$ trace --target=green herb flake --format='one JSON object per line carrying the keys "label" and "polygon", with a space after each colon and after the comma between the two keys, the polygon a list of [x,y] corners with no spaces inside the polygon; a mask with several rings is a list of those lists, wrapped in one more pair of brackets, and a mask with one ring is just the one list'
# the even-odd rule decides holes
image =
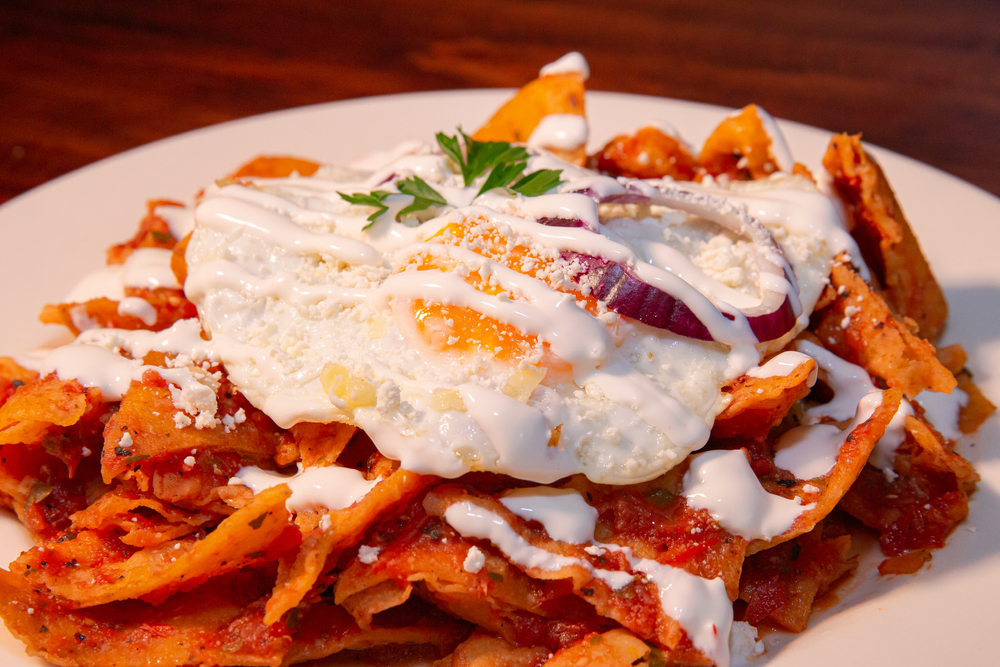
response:
{"label": "green herb flake", "polygon": [[58,539],[57,542],[58,543],[74,540],[78,537],[74,532],[67,532]]}
{"label": "green herb flake", "polygon": [[489,572],[489,575],[492,580],[502,583],[504,580],[504,578],[502,574],[494,572]]}
{"label": "green herb flake", "polygon": [[676,494],[664,488],[655,488],[647,491],[643,494],[647,501],[653,506],[661,509],[667,506],[677,498]]}
{"label": "green herb flake", "polygon": [[263,524],[268,514],[265,512],[249,522],[250,527],[255,530],[259,529]]}
{"label": "green herb flake", "polygon": [[167,243],[174,240],[173,236],[169,233],[167,233],[156,231],[152,231],[151,234],[155,241],[163,243]]}
{"label": "green herb flake", "polygon": [[592,637],[591,636],[590,642],[592,645],[596,645],[601,643],[602,639],[602,635],[596,635]]}
{"label": "green herb flake", "polygon": [[647,663],[647,667],[665,667],[666,663],[665,659],[661,651],[656,648],[652,648]]}
{"label": "green herb flake", "polygon": [[151,459],[149,455],[134,455],[128,457],[123,461],[126,463],[133,463],[147,460]]}
{"label": "green herb flake", "polygon": [[594,595],[595,591],[595,589],[591,588],[583,588],[582,587],[581,592],[583,596],[590,596]]}
{"label": "green herb flake", "polygon": [[386,212],[389,208],[382,201],[392,193],[385,191],[377,190],[370,193],[359,193],[347,194],[338,191],[338,195],[344,200],[353,205],[370,206],[379,209],[367,217],[369,224],[364,226],[362,230],[368,230],[380,215]]}

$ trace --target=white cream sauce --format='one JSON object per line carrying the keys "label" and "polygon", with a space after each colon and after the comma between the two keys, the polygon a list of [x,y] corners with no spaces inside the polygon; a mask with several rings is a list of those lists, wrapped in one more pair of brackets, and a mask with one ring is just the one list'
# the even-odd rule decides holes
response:
{"label": "white cream sauce", "polygon": [[158,248],[136,248],[129,256],[123,264],[104,266],[85,276],[65,297],[64,302],[71,303],[80,303],[100,298],[106,298],[119,301],[125,298],[124,287],[153,289],[159,287],[176,289],[180,288],[171,268],[172,251]]}
{"label": "white cream sauce", "polygon": [[819,424],[794,428],[782,435],[775,447],[775,465],[792,473],[799,479],[808,480],[826,476],[834,468],[841,450],[850,432],[868,419],[881,404],[883,392],[876,390],[861,399],[857,406],[857,411],[853,422],[844,430],[833,424]]}
{"label": "white cream sauce", "polygon": [[[784,351],[775,356],[759,367],[750,369],[746,374],[752,377],[764,379],[774,377],[788,377],[796,368],[812,359],[808,355],[793,351]],[[808,387],[812,387],[817,379],[818,367],[811,372],[807,382]]]}
{"label": "white cream sauce", "polygon": [[[685,570],[632,556],[630,550],[614,544],[597,543],[592,540],[598,515],[576,491],[536,487],[515,492],[516,501],[509,501],[513,494],[506,494],[501,502],[517,514],[540,522],[552,537],[562,532],[575,539],[586,535],[594,546],[587,549],[588,553],[602,553],[609,550],[624,553],[633,572],[643,574],[648,582],[656,586],[663,613],[678,622],[688,635],[694,645],[721,666],[729,665],[728,639],[732,621],[732,608],[722,579],[706,579],[690,574]],[[505,554],[510,561],[526,569],[537,569],[553,572],[569,567],[581,568],[616,591],[632,582],[636,576],[629,572],[605,570],[594,566],[587,560],[552,553],[532,545],[523,538],[500,516],[470,501],[463,501],[450,505],[445,512],[445,520],[463,536],[488,540]],[[533,510],[526,510],[523,505],[532,505]],[[583,507],[590,508],[590,512],[580,511]],[[585,543],[561,540],[578,544]]]}
{"label": "white cream sauce", "polygon": [[926,390],[917,395],[913,400],[924,409],[926,418],[943,437],[950,440],[956,440],[963,435],[959,427],[959,412],[968,405],[969,397],[967,393],[960,389],[956,388],[949,394],[934,392]]}
{"label": "white cream sauce", "polygon": [[538,76],[580,72],[585,80],[590,76],[589,64],[585,58],[581,53],[574,51],[563,56],[557,60],[542,67]]}
{"label": "white cream sauce", "polygon": [[528,146],[539,148],[569,150],[576,149],[586,144],[589,134],[589,127],[585,116],[571,114],[550,114],[543,117],[526,142]]}
{"label": "white cream sauce", "polygon": [[692,507],[707,510],[727,531],[748,539],[770,539],[787,531],[802,513],[815,507],[815,504],[803,505],[800,498],[792,500],[768,493],[761,485],[742,450],[718,450],[692,456],[690,467],[684,478],[683,494]]}
{"label": "white cream sauce", "polygon": [[119,301],[117,311],[119,315],[125,315],[135,317],[139,319],[148,326],[155,324],[157,319],[157,311],[149,302],[139,297],[126,297]]}
{"label": "white cream sauce", "polygon": [[292,492],[286,502],[287,509],[297,512],[310,509],[340,510],[349,507],[369,493],[381,480],[367,481],[359,471],[339,466],[313,467],[302,469],[295,475],[288,476],[251,466],[242,468],[235,476],[256,494],[266,489],[286,483]]}
{"label": "white cream sauce", "polygon": [[523,519],[537,521],[542,524],[553,539],[572,544],[594,543],[594,532],[598,515],[597,510],[587,503],[579,493],[570,489],[558,489],[543,486],[510,491],[500,498],[500,502],[510,511]]}

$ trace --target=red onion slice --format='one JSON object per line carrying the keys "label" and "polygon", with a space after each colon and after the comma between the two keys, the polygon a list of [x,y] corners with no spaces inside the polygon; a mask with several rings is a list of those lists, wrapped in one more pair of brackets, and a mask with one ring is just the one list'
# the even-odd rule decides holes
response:
{"label": "red onion slice", "polygon": [[564,250],[563,257],[572,264],[578,263],[581,269],[574,280],[579,284],[589,286],[591,294],[605,303],[609,310],[657,328],[668,330],[678,335],[705,341],[714,340],[707,328],[684,302],[645,282],[635,276],[621,264],[598,257]]}
{"label": "red onion slice", "polygon": [[[654,183],[632,179],[620,179],[624,192],[599,197],[589,188],[579,192],[589,195],[599,203],[650,203],[684,211],[710,220],[750,240],[754,245],[762,298],[760,305],[742,311],[759,343],[777,339],[793,329],[801,310],[794,272],[784,258],[782,251],[767,228],[749,213],[745,205],[736,204],[724,197],[701,191],[684,189],[664,182]],[[577,282],[588,285],[597,298],[605,301],[609,310],[656,327],[699,340],[714,340],[707,328],[682,301],[642,281],[622,265],[606,259],[575,253],[563,253],[579,261],[584,270],[577,278]],[[723,312],[727,318],[734,319],[733,315]]]}
{"label": "red onion slice", "polygon": [[568,218],[552,217],[543,217],[537,219],[537,223],[553,227],[590,228],[583,220],[576,218],[572,219]]}

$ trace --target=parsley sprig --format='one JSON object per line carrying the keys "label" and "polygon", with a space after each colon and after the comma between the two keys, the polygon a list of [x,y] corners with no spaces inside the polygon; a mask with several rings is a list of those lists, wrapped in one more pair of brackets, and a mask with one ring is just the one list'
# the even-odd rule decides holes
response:
{"label": "parsley sprig", "polygon": [[396,183],[397,187],[401,193],[415,197],[412,203],[398,212],[396,216],[396,221],[401,221],[406,215],[435,206],[443,206],[448,204],[441,194],[418,176],[412,176]]}
{"label": "parsley sprig", "polygon": [[457,164],[462,174],[465,187],[471,186],[475,179],[488,171],[490,172],[476,196],[498,187],[506,187],[527,196],[537,196],[560,184],[561,171],[548,169],[539,170],[517,180],[525,168],[530,155],[524,147],[511,145],[505,142],[483,142],[475,140],[459,129],[458,135],[452,136],[437,132],[436,139],[443,153]]}
{"label": "parsley sprig", "polygon": [[[476,196],[495,188],[505,188],[529,197],[539,196],[561,184],[561,170],[541,169],[522,176],[530,155],[524,147],[512,145],[506,142],[483,142],[475,140],[459,129],[457,135],[453,136],[437,133],[437,142],[444,154],[459,167],[466,187],[471,186],[477,178],[488,172],[486,179]],[[440,193],[418,176],[411,176],[396,183],[399,192],[413,197],[413,202],[398,212],[394,218],[399,222],[408,215],[435,206],[444,206],[448,203]],[[376,211],[366,218],[370,223],[362,228],[366,230],[389,208],[383,200],[392,193],[380,190],[368,193],[357,193],[349,194],[338,192],[342,199],[352,204],[375,207]]]}
{"label": "parsley sprig", "polygon": [[355,205],[362,205],[375,207],[377,210],[366,218],[370,223],[366,225],[362,228],[366,230],[373,225],[377,218],[388,210],[388,206],[382,202],[391,192],[378,190],[368,193],[361,193],[347,194],[338,191],[340,197],[349,203]]}

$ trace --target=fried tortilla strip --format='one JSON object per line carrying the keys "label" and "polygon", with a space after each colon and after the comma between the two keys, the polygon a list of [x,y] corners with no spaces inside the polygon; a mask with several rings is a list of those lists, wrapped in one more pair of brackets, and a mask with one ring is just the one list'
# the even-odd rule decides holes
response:
{"label": "fried tortilla strip", "polygon": [[179,241],[172,251],[170,265],[178,284],[183,286],[186,281],[187,273],[186,250],[191,238],[192,233],[188,233],[184,238]]}
{"label": "fried tortilla strip", "polygon": [[656,127],[650,126],[639,129],[635,133],[616,136],[602,148],[600,152],[591,158],[591,167],[610,175],[644,179],[662,178],[667,176],[679,181],[693,181],[697,172],[698,162],[681,141]]}
{"label": "fried tortilla strip", "polygon": [[[762,484],[768,492],[788,498],[798,497],[803,499],[803,504],[815,504],[814,508],[806,510],[796,518],[792,526],[784,533],[768,540],[754,539],[746,550],[748,556],[783,543],[809,531],[835,508],[864,469],[872,450],[884,433],[887,426],[898,410],[902,399],[900,391],[896,389],[888,389],[883,394],[881,403],[870,418],[852,430],[838,454],[837,461],[830,473],[822,478],[798,482],[788,488],[770,481]],[[810,492],[802,488],[807,484],[820,490]]]}
{"label": "fried tortilla strip", "polygon": [[170,227],[166,219],[156,213],[157,207],[176,207],[185,208],[184,204],[171,200],[148,200],[147,205],[147,214],[140,222],[138,231],[132,239],[121,244],[111,246],[107,251],[107,265],[123,264],[134,249],[141,248],[155,248],[172,249],[177,241],[171,234]]}
{"label": "fried tortilla strip", "polygon": [[216,529],[200,541],[174,541],[141,550],[123,561],[79,567],[53,561],[38,570],[31,565],[45,559],[47,550],[36,547],[25,553],[16,561],[21,567],[16,573],[25,575],[29,581],[44,585],[71,607],[89,607],[127,599],[142,599],[156,604],[178,590],[190,590],[210,577],[271,560],[294,545],[299,531],[289,524],[289,516],[284,504],[291,492],[286,485],[280,485],[259,493],[250,504],[222,521]]}
{"label": "fried tortilla strip", "polygon": [[[544,645],[549,652],[570,645],[589,633],[600,630],[604,623],[590,605],[574,595],[569,579],[553,581],[533,579],[509,562],[492,547],[463,538],[439,517],[428,516],[422,502],[417,498],[400,514],[392,516],[377,527],[374,536],[376,560],[355,558],[341,574],[335,587],[336,601],[351,613],[362,627],[367,627],[376,613],[403,603],[415,592],[454,615],[495,633],[513,645]],[[483,568],[471,573],[463,565],[473,545],[479,548],[484,557]]]}
{"label": "fried tortilla strip", "polygon": [[39,656],[55,664],[71,667],[143,667],[153,664],[246,665],[278,667],[291,643],[288,627],[281,625],[266,627],[261,624],[262,606],[258,600],[265,596],[273,578],[258,571],[244,571],[218,577],[190,592],[177,594],[158,606],[132,600],[83,609],[73,609],[41,587],[34,586],[18,575],[0,569],[0,613],[10,632],[25,643],[29,654]]}
{"label": "fried tortilla strip", "polygon": [[539,667],[548,659],[550,652],[546,647],[517,647],[500,638],[477,631],[458,646],[453,654],[434,663],[434,667]]}
{"label": "fried tortilla strip", "polygon": [[843,359],[861,366],[873,376],[882,379],[888,386],[900,388],[908,398],[914,397],[925,389],[942,393],[950,393],[957,383],[954,377],[939,361],[931,344],[915,335],[902,323],[896,320],[885,302],[848,264],[841,261],[834,264],[831,273],[831,283],[838,293],[837,298],[828,306],[814,316],[814,331],[824,345]]}
{"label": "fried tortilla strip", "polygon": [[[216,395],[217,408],[215,415],[219,421],[199,429],[191,416],[175,407],[171,385],[155,371],[147,371],[140,382],[133,381],[121,401],[120,408],[108,422],[105,432],[102,461],[104,479],[108,483],[118,477],[130,477],[139,465],[150,470],[150,464],[173,457],[186,458],[192,450],[197,450],[195,467],[211,469],[214,463],[210,454],[231,453],[248,463],[271,462],[281,437],[279,430],[267,416],[251,406],[226,378],[221,379]],[[126,445],[121,444],[127,434]],[[220,420],[227,418],[228,425]]]}
{"label": "fried tortilla strip", "polygon": [[[120,539],[124,544],[137,547],[155,546],[165,541],[172,540],[194,532],[214,518],[210,515],[182,510],[156,499],[137,497],[120,486],[104,495],[85,509],[72,515],[71,531],[78,532],[85,530],[105,531],[113,528],[123,533]],[[155,519],[149,517],[149,513],[137,512],[140,507],[150,510],[160,516]]]}
{"label": "fried tortilla strip", "polygon": [[599,556],[594,556],[585,551],[583,545],[573,545],[553,540],[542,531],[532,528],[523,520],[507,510],[499,501],[487,496],[476,495],[456,485],[446,485],[436,488],[424,498],[424,504],[429,515],[443,517],[448,508],[457,503],[469,503],[498,516],[514,530],[527,546],[576,560],[551,569],[540,567],[519,567],[532,578],[546,581],[571,580],[573,591],[577,596],[594,606],[594,610],[600,615],[614,620],[644,639],[657,642],[663,649],[668,662],[673,659],[671,653],[685,654],[690,645],[685,632],[677,621],[664,613],[656,586],[645,578],[636,578],[617,590],[613,590],[603,579],[597,578],[587,564],[607,570],[631,572],[631,565],[622,551],[608,551]]}
{"label": "fried tortilla strip", "polygon": [[304,177],[312,176],[319,168],[321,164],[305,159],[288,156],[259,156],[241,166],[237,171],[230,175],[230,178],[285,178],[297,174]]}
{"label": "fried tortilla strip", "polygon": [[948,312],[946,299],[932,272],[881,168],[863,149],[859,135],[838,134],[832,139],[823,160],[824,166],[831,175],[837,192],[846,205],[850,218],[851,231],[886,300],[896,313],[913,319],[917,324],[920,335],[931,342],[935,341],[946,321]]}
{"label": "fried tortilla strip", "polygon": [[917,417],[908,417],[906,421],[907,438],[897,450],[892,481],[881,471],[869,465],[840,503],[840,507],[866,525],[879,531],[882,550],[886,555],[895,556],[918,550],[941,548],[952,529],[968,515],[968,497],[974,489],[979,477],[969,462],[949,449],[946,443],[929,427]]}
{"label": "fried tortilla strip", "polygon": [[731,399],[725,409],[717,416],[712,429],[712,436],[716,438],[732,438],[739,437],[758,440],[766,438],[769,431],[783,420],[794,403],[808,395],[817,368],[816,361],[810,360],[796,367],[789,375],[760,378],[744,375],[722,389]]}
{"label": "fried tortilla strip", "polygon": [[584,638],[581,642],[558,652],[550,659],[544,663],[545,667],[577,667],[584,665],[595,667],[621,667],[633,665],[650,656],[651,649],[647,644],[626,630],[616,629],[600,634],[594,634]]}
{"label": "fried tortilla strip", "polygon": [[292,645],[285,657],[284,665],[319,659],[347,650],[356,651],[384,645],[413,645],[426,644],[436,647],[439,655],[449,652],[469,633],[469,626],[418,600],[414,600],[401,607],[379,616],[377,624],[363,630],[344,609],[324,601],[314,604],[297,627]]}
{"label": "fried tortilla strip", "polygon": [[767,177],[779,170],[778,162],[772,149],[772,139],[764,126],[756,105],[751,104],[745,107],[739,112],[724,119],[716,128],[705,142],[698,160],[700,165],[700,173],[714,176],[725,175],[734,180],[754,180]]}
{"label": "fried tortilla strip", "polygon": [[325,424],[302,422],[291,427],[291,431],[297,445],[303,466],[308,467],[331,465],[339,456],[358,429],[354,426],[337,422]]}
{"label": "fried tortilla strip", "polygon": [[180,320],[197,317],[197,307],[185,298],[182,290],[166,288],[145,289],[126,287],[125,297],[140,298],[153,307],[156,317],[151,323],[135,315],[120,312],[120,301],[103,297],[83,302],[76,302],[45,305],[38,318],[41,322],[47,324],[56,324],[66,326],[74,335],[78,335],[82,329],[95,327],[134,330],[162,331]]}
{"label": "fried tortilla strip", "polygon": [[328,512],[330,524],[322,533],[309,535],[304,538],[295,561],[291,568],[281,574],[271,598],[268,602],[265,622],[269,624],[276,622],[287,612],[299,604],[314,585],[325,567],[329,556],[357,543],[369,527],[387,513],[406,503],[414,496],[438,478],[431,476],[425,476],[403,470],[398,470],[373,488],[369,493],[348,508]]}
{"label": "fried tortilla strip", "polygon": [[37,372],[23,368],[11,358],[0,356],[0,406],[3,406],[6,402],[15,392],[20,387],[37,380],[40,376]]}
{"label": "fried tortilla strip", "polygon": [[525,85],[488,120],[472,137],[478,141],[526,142],[543,117],[552,114],[569,114],[585,116],[585,91],[583,75],[579,71],[542,76]]}
{"label": "fried tortilla strip", "polygon": [[87,415],[97,413],[103,406],[98,388],[84,389],[77,380],[60,380],[54,373],[45,378],[24,384],[0,408],[0,444],[20,444],[39,445],[50,433],[76,425]]}
{"label": "fried tortilla strip", "polygon": [[996,407],[973,382],[970,373],[963,371],[956,376],[959,388],[969,396],[969,401],[961,410],[959,416],[959,428],[965,434],[974,434],[985,420],[996,411]]}
{"label": "fried tortilla strip", "polygon": [[567,486],[580,492],[600,513],[595,532],[596,541],[630,547],[636,556],[681,568],[692,574],[707,579],[722,578],[730,599],[735,599],[738,593],[740,574],[748,541],[722,529],[708,511],[690,507],[683,495],[683,478],[688,466],[681,464],[659,478],[641,484],[624,487],[591,483],[582,476],[575,476]]}
{"label": "fried tortilla strip", "polygon": [[857,566],[857,559],[847,559],[847,553],[851,544],[850,534],[824,539],[822,521],[810,531],[790,541],[758,553],[746,559],[740,584],[740,598],[748,603],[743,620],[757,627],[764,621],[793,632],[805,630],[815,600],[826,592],[832,584]]}

